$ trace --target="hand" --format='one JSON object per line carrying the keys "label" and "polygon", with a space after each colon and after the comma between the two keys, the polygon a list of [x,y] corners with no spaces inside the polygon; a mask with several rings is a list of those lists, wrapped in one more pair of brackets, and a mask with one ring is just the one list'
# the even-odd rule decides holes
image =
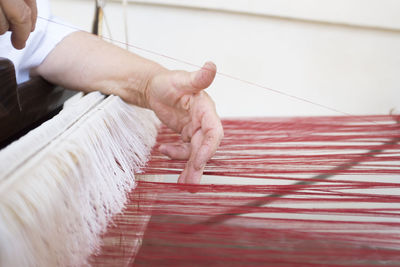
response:
{"label": "hand", "polygon": [[30,34],[35,28],[36,21],[37,17],[37,11],[36,0],[0,0],[0,36],[8,31],[12,31],[11,41],[13,46],[17,49],[23,49]]}
{"label": "hand", "polygon": [[145,95],[148,105],[165,125],[176,132],[180,133],[182,142],[175,144],[162,144],[159,151],[173,159],[188,160],[184,169],[178,180],[179,183],[199,183],[206,163],[215,153],[223,136],[223,129],[212,100],[207,93],[202,90],[209,87],[216,75],[216,67],[213,63],[207,62],[201,70],[191,73],[183,71],[166,71],[154,76],[149,83],[146,89]]}
{"label": "hand", "polygon": [[152,109],[163,123],[173,130],[181,134],[182,143],[174,144],[166,144],[160,147],[161,152],[174,159],[188,160],[184,170],[180,176],[179,182],[194,183],[199,183],[206,163],[212,157],[220,143],[223,133],[222,125],[216,113],[214,103],[204,90],[211,84],[216,74],[216,66],[212,63],[206,63],[202,69],[191,73],[183,71],[169,71],[158,64],[141,57],[84,32],[75,32],[64,38],[35,70],[35,74],[40,75],[50,82],[72,89],[89,92],[98,90],[106,94],[112,94],[120,96],[126,102],[146,108]]}

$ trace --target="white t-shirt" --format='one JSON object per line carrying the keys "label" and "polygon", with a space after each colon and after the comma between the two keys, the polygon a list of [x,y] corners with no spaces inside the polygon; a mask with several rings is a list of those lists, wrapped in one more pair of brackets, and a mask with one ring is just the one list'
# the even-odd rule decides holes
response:
{"label": "white t-shirt", "polygon": [[[11,60],[14,64],[16,72],[17,83],[21,83],[29,79],[29,70],[41,64],[41,63],[49,53],[64,37],[73,32],[76,31],[74,28],[66,26],[67,25],[50,14],[50,9],[48,0],[37,0],[38,16],[36,27],[34,32],[28,38],[25,49],[18,50],[13,47],[10,40],[11,34],[10,32],[0,36],[0,57],[7,58]],[[41,18],[44,18],[58,22],[57,24]]]}

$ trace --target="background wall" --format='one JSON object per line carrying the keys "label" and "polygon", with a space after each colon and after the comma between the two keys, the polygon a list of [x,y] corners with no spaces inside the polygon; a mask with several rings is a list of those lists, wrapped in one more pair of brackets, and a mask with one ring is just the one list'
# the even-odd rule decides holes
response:
{"label": "background wall", "polygon": [[[393,108],[400,114],[400,15],[400,2],[396,0],[146,0],[139,1],[131,0],[125,9],[119,1],[106,1],[105,14],[110,30],[104,25],[105,34],[113,39],[132,44],[131,51],[152,59],[170,68],[192,70],[197,68],[137,48],[142,48],[201,66],[207,60],[214,61],[222,73],[278,90],[351,114],[388,114]],[[337,115],[341,114],[258,87],[219,75],[208,92],[215,98],[220,116],[260,116]],[[81,29],[90,30],[94,11],[94,1],[84,0],[51,0],[53,12]],[[125,27],[129,33],[125,39]],[[127,29],[124,20],[124,13],[126,18]]]}

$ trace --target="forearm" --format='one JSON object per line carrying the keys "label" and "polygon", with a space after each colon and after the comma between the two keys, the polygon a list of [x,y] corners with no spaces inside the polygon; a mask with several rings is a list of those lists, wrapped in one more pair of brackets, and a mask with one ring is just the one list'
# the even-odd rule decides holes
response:
{"label": "forearm", "polygon": [[43,63],[32,71],[33,75],[37,74],[49,81],[67,88],[86,92],[99,91],[105,94],[111,94],[118,95],[126,101],[143,107],[147,107],[147,101],[145,95],[145,91],[151,79],[157,74],[166,71],[163,67],[151,61],[129,52],[106,42],[93,35],[83,32],[77,32],[68,36],[54,48],[52,52],[47,56]]}

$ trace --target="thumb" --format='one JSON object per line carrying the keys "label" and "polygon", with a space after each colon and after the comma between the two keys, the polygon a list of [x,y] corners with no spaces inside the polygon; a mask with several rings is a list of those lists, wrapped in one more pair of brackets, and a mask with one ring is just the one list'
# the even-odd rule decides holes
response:
{"label": "thumb", "polygon": [[197,93],[209,87],[213,81],[216,75],[216,66],[214,63],[210,62],[206,62],[200,70],[193,72],[192,72],[188,75],[190,75],[189,84],[186,85],[187,90],[193,93]]}

